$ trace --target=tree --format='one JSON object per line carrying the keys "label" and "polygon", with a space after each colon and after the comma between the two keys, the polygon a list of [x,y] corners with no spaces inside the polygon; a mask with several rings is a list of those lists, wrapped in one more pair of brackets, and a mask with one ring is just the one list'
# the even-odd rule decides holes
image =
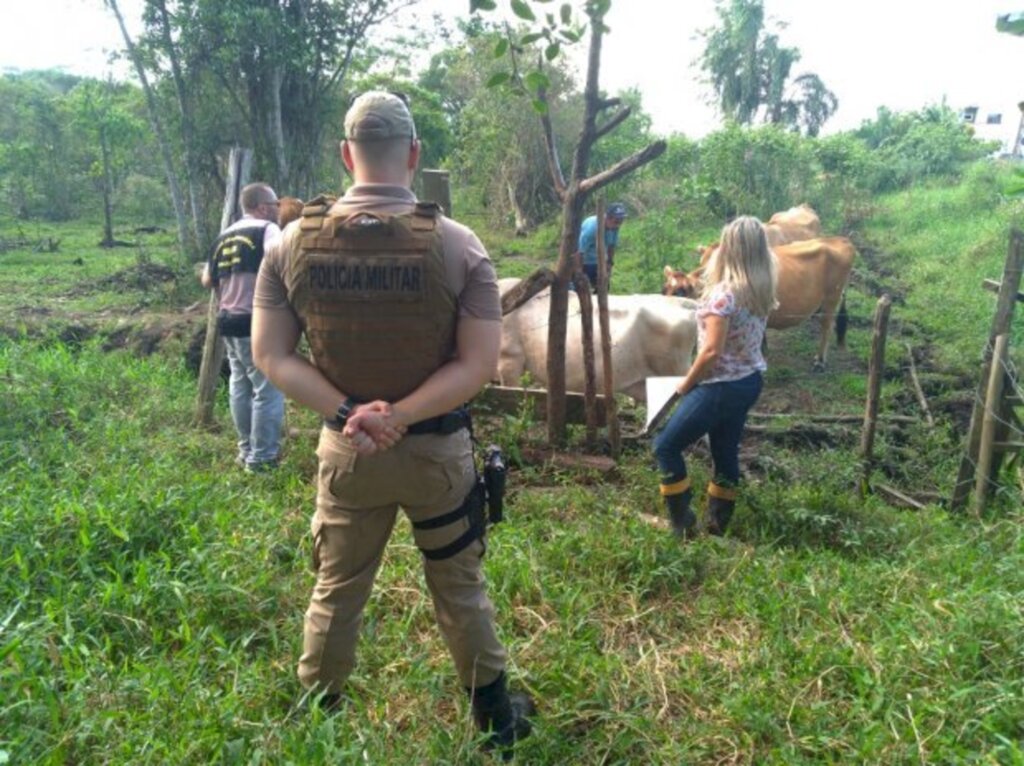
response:
{"label": "tree", "polygon": [[157,141],[168,185],[177,226],[179,247],[183,256],[188,260],[198,260],[199,254],[190,240],[184,200],[172,150],[154,88],[150,84],[145,65],[143,54],[129,34],[119,7],[116,0],[104,0],[107,6],[115,17],[125,43],[127,54],[133,65],[144,93],[149,121]]}
{"label": "tree", "polygon": [[717,0],[718,24],[700,32],[705,41],[705,47],[698,61],[723,115],[741,124],[751,124],[759,119],[764,122],[803,130],[814,137],[838,107],[838,100],[817,74],[805,73],[791,79],[792,68],[801,58],[800,50],[780,45],[778,34],[766,30],[763,0]]}
{"label": "tree", "polygon": [[[562,226],[555,280],[551,287],[547,366],[548,384],[547,421],[549,442],[553,444],[564,442],[566,434],[565,348],[568,307],[568,290],[585,203],[592,194],[657,158],[666,148],[665,141],[657,141],[621,160],[604,170],[591,175],[590,168],[594,148],[599,140],[613,132],[630,117],[632,110],[617,98],[607,98],[598,90],[602,43],[606,31],[605,18],[611,4],[610,0],[589,0],[583,5],[590,33],[582,124],[569,175],[564,174],[556,142],[547,90],[550,81],[544,71],[543,61],[556,59],[560,52],[556,47],[559,23],[563,26],[571,22],[571,8],[566,4],[562,6],[560,18],[548,13],[545,25],[539,30],[516,39],[510,34],[505,48],[512,60],[512,72],[504,77],[491,79],[492,84],[512,83],[513,87],[535,92],[534,106],[540,116],[545,138],[546,158],[554,186],[562,205]],[[518,56],[528,45],[543,40],[547,45],[537,67],[523,77],[518,62]],[[522,0],[512,0],[512,7],[517,16],[528,21],[536,20],[530,7]],[[473,0],[474,5],[480,6],[483,0]]]}
{"label": "tree", "polygon": [[48,72],[34,72],[0,77],[0,183],[8,210],[21,219],[40,214],[53,220],[64,220],[72,215],[72,199],[66,190],[77,181],[72,156],[73,135],[68,131],[64,100],[65,94],[80,80],[60,73]]}
{"label": "tree", "polygon": [[256,149],[257,172],[280,188],[305,196],[313,193],[327,124],[359,47],[365,46],[368,32],[417,0],[197,0],[176,3],[181,12],[171,15],[176,24],[177,43],[187,55],[184,64],[189,67],[208,67],[247,128],[247,139]]}
{"label": "tree", "polygon": [[[492,220],[501,226],[513,220],[517,234],[524,234],[554,213],[559,202],[548,171],[543,129],[536,112],[525,103],[522,95],[507,88],[486,87],[496,74],[505,70],[507,63],[493,54],[507,38],[500,28],[477,23],[461,26],[466,38],[459,44],[435,55],[420,80],[422,85],[438,94],[456,139],[450,165],[468,187],[474,189]],[[555,130],[558,138],[568,140],[582,113],[582,101],[569,75],[558,65],[548,67],[549,99],[559,104]]]}
{"label": "tree", "polygon": [[111,81],[102,83],[87,79],[71,92],[68,99],[74,128],[91,139],[92,149],[88,163],[90,176],[97,182],[103,199],[104,233],[100,246],[113,248],[117,243],[113,233],[113,200],[116,187],[128,164],[132,147],[137,143],[142,133],[142,126],[126,103],[127,90],[123,87],[119,88]]}

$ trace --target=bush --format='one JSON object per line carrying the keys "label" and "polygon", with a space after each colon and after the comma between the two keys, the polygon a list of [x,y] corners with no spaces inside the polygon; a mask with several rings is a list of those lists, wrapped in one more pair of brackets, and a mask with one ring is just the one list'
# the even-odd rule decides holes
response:
{"label": "bush", "polygon": [[884,169],[877,153],[871,151],[864,140],[849,133],[842,133],[815,140],[811,146],[821,171],[818,177],[819,187],[815,195],[818,202],[818,213],[825,219],[836,220],[842,229],[848,229],[864,218],[870,212],[870,191],[875,188]]}
{"label": "bush", "polygon": [[706,190],[709,211],[718,218],[727,219],[739,214],[752,214],[766,219],[773,213],[803,201],[809,201],[817,168],[810,141],[793,132],[772,125],[747,129],[732,122],[724,129],[706,137],[700,145],[700,168],[698,182]]}
{"label": "bush", "polygon": [[991,143],[976,140],[971,130],[959,120],[955,112],[945,106],[929,106],[917,112],[905,113],[894,113],[884,108],[879,109],[875,120],[864,122],[854,135],[864,139],[869,147],[876,150],[882,172],[871,187],[874,192],[887,191],[903,188],[927,177],[956,177],[968,163],[985,156],[992,151]]}

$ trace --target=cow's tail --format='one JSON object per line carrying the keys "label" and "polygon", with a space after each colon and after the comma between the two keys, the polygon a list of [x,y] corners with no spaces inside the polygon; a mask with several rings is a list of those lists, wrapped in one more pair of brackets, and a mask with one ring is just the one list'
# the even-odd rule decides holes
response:
{"label": "cow's tail", "polygon": [[839,309],[836,315],[835,326],[837,340],[837,344],[840,349],[845,349],[846,334],[849,320],[846,305],[846,295],[844,290],[842,296]]}

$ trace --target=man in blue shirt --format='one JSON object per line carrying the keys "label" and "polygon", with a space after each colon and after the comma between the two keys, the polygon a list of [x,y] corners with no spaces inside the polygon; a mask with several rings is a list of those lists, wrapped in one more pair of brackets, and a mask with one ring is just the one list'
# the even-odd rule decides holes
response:
{"label": "man in blue shirt", "polygon": [[[582,224],[579,237],[578,248],[582,256],[583,268],[591,284],[592,288],[596,288],[598,276],[597,236],[598,224],[596,216],[589,216]],[[627,214],[625,205],[619,202],[609,204],[605,216],[605,232],[604,237],[607,256],[608,277],[610,281],[615,249],[618,241],[619,229]]]}

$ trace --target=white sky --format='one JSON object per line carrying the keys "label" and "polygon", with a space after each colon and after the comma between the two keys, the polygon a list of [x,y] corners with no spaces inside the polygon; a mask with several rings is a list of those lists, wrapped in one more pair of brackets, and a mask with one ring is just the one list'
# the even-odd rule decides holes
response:
{"label": "white sky", "polygon": [[[996,15],[1024,9],[1024,0],[764,0],[768,16],[787,23],[780,36],[782,44],[799,48],[803,55],[793,72],[815,71],[839,98],[839,110],[826,127],[826,132],[856,127],[881,105],[907,111],[944,100],[951,106],[978,105],[983,113],[1000,110],[1010,136],[1017,125],[1016,104],[1024,98],[1024,38],[995,32]],[[658,133],[681,132],[697,138],[716,127],[718,121],[692,64],[702,49],[695,32],[714,23],[714,0],[614,0],[608,20],[612,32],[605,38],[601,83],[607,92],[637,85]],[[0,25],[0,70],[61,67],[75,73],[101,75],[108,71],[107,54],[121,46],[117,25],[100,0],[4,1],[4,23]],[[438,12],[450,18],[467,13],[470,0],[421,0],[417,15]],[[138,29],[141,0],[119,0],[131,28]]]}

